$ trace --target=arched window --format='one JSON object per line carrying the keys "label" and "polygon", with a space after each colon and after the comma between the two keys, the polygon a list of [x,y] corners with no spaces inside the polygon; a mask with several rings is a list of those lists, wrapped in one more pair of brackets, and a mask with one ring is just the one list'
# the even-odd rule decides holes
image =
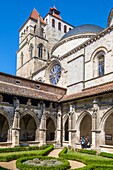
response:
{"label": "arched window", "polygon": [[31,59],[33,56],[33,44],[31,44],[29,50],[29,54]]}
{"label": "arched window", "polygon": [[103,54],[99,56],[98,59],[98,76],[100,77],[104,75],[104,55]]}
{"label": "arched window", "polygon": [[69,28],[69,32],[71,29],[72,28]]}
{"label": "arched window", "polygon": [[41,58],[42,58],[43,54],[43,44],[39,44],[37,48],[38,48],[38,57]]}
{"label": "arched window", "polygon": [[58,30],[62,31],[61,30],[61,23],[59,21],[58,26]]}
{"label": "arched window", "polygon": [[52,27],[56,28],[55,27],[55,21],[56,20],[52,19]]}
{"label": "arched window", "polygon": [[21,67],[23,64],[23,56],[24,56],[22,51],[21,54]]}
{"label": "arched window", "polygon": [[92,60],[93,58],[92,62],[93,60],[93,67],[92,72],[93,70],[92,74],[93,72],[93,77],[100,77],[104,75],[105,73],[105,54],[106,52],[104,47],[103,49],[101,48],[98,49],[93,53]]}
{"label": "arched window", "polygon": [[68,32],[67,31],[67,27],[68,26],[64,25],[64,33]]}

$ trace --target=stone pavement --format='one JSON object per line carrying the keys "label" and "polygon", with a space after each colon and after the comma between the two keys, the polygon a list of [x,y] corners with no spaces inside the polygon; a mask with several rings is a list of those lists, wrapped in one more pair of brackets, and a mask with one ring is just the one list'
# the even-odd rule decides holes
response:
{"label": "stone pavement", "polygon": [[[9,170],[16,170],[16,160],[12,160],[14,161],[6,162],[0,162],[0,166],[1,166],[8,169]],[[69,160],[71,168],[72,169],[83,167],[86,166],[82,163],[77,161],[73,161]],[[50,152],[48,156],[52,156],[58,158],[59,151],[60,153],[62,149],[54,149],[54,150]]]}

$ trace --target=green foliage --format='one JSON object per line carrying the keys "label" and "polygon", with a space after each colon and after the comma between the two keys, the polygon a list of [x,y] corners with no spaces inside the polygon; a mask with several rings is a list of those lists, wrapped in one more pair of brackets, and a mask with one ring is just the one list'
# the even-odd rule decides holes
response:
{"label": "green foliage", "polygon": [[109,158],[112,158],[113,160],[113,154],[104,152],[101,152],[100,155],[101,156]]}
{"label": "green foliage", "polygon": [[75,151],[82,153],[91,154],[92,155],[96,155],[97,152],[94,150],[81,149],[76,148]]}
{"label": "green foliage", "polygon": [[[67,148],[64,148],[59,154],[59,156],[65,159],[72,160],[76,160],[81,162],[85,164],[86,164],[86,166],[81,168],[77,168],[80,170],[113,170],[113,159],[110,158],[113,158],[113,155],[112,154],[104,153],[99,154],[102,156],[92,155],[80,152],[70,150],[68,152]],[[103,156],[105,157],[102,157]]]}
{"label": "green foliage", "polygon": [[0,170],[8,170],[6,168],[0,167]]}
{"label": "green foliage", "polygon": [[[36,157],[31,157],[21,158],[17,160],[16,164],[17,168],[19,168],[21,170],[25,170],[29,169],[36,170],[51,170],[49,169],[54,170],[65,170],[70,168],[69,162],[68,161],[61,158],[57,158],[44,156],[34,156]],[[50,167],[44,166],[32,166],[27,164],[23,164],[24,161],[25,163],[25,161],[34,159],[35,158],[39,158],[41,160],[48,160],[55,159],[62,162],[64,164],[53,166],[48,166]]]}
{"label": "green foliage", "polygon": [[21,151],[25,151],[36,150],[40,150],[45,149],[49,146],[48,145],[44,145],[40,147],[34,146],[30,147],[32,146],[28,146],[26,147],[22,146],[11,148],[0,148],[0,153],[5,153],[11,152],[15,152],[19,151],[17,152]]}
{"label": "green foliage", "polygon": [[0,161],[2,162],[6,162],[17,159],[21,157],[28,157],[29,154],[29,156],[44,155],[48,155],[48,154],[52,149],[53,151],[54,146],[53,148],[53,145],[50,145],[43,150],[39,151],[40,150],[34,151],[25,151],[21,152],[13,153],[12,152],[7,154],[8,155],[1,154],[0,157]]}

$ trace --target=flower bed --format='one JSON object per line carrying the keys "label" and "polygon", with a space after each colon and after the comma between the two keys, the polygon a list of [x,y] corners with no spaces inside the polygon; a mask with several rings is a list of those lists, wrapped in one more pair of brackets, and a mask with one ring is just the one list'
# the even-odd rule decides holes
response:
{"label": "flower bed", "polygon": [[17,168],[19,168],[21,170],[31,169],[34,170],[51,170],[49,169],[54,170],[65,170],[70,168],[70,165],[68,161],[61,158],[57,158],[44,156],[34,156],[36,157],[32,157],[22,158],[18,159],[16,163]]}

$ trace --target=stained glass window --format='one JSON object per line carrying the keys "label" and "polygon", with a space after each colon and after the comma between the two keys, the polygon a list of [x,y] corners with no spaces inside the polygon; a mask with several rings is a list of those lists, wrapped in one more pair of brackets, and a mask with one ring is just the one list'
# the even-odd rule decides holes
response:
{"label": "stained glass window", "polygon": [[98,60],[98,69],[99,77],[104,75],[104,55],[103,55],[99,57]]}
{"label": "stained glass window", "polygon": [[61,76],[61,66],[57,64],[58,65],[56,65],[50,70],[50,74],[49,78],[51,83],[55,85],[57,84]]}

